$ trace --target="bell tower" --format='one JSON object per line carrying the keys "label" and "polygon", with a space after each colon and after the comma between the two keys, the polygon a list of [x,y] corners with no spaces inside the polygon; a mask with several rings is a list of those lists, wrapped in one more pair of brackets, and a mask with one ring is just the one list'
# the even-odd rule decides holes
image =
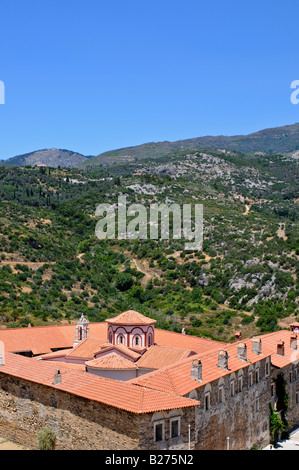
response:
{"label": "bell tower", "polygon": [[89,322],[82,314],[77,324],[76,328],[76,332],[75,341],[73,347],[75,347],[80,342],[85,339],[89,337]]}

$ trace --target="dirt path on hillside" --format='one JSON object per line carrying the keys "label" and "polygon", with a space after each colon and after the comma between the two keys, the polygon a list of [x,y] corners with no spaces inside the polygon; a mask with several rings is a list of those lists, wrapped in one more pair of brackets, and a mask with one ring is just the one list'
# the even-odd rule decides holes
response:
{"label": "dirt path on hillside", "polygon": [[161,279],[161,271],[155,268],[153,268],[149,267],[149,265],[148,261],[144,260],[145,259],[141,260],[135,258],[131,258],[131,262],[133,267],[144,274],[144,276],[142,280],[141,281],[142,286],[144,287],[152,278],[156,278]]}
{"label": "dirt path on hillside", "polygon": [[248,215],[250,211],[251,207],[251,205],[245,204],[245,210],[243,214],[244,215]]}
{"label": "dirt path on hillside", "polygon": [[285,233],[285,224],[281,223],[280,222],[277,232],[276,232],[278,237],[283,239],[285,242],[288,238]]}
{"label": "dirt path on hillside", "polygon": [[10,266],[14,273],[18,271],[14,267],[18,264],[27,266],[28,268],[33,270],[35,271],[46,264],[51,265],[56,264],[56,262],[39,262],[21,261],[4,260],[0,262],[0,267],[2,267],[6,265]]}

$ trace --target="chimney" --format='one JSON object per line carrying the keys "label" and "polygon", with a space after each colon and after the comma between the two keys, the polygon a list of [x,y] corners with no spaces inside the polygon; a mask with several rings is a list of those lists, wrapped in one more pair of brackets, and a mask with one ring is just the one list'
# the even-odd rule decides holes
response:
{"label": "chimney", "polygon": [[277,354],[281,356],[284,356],[285,352],[284,343],[285,345],[284,341],[280,340],[279,342],[278,340],[277,347]]}
{"label": "chimney", "polygon": [[220,350],[218,357],[218,367],[222,368],[220,369],[228,370],[228,354],[226,350]]}
{"label": "chimney", "polygon": [[242,332],[240,331],[236,331],[235,333],[235,337],[236,341],[241,341],[242,337]]}
{"label": "chimney", "polygon": [[262,351],[261,350],[261,339],[257,337],[253,337],[255,338],[252,338],[252,352],[256,354],[261,355]]}
{"label": "chimney", "polygon": [[194,359],[191,364],[191,378],[198,381],[198,382],[202,382],[202,364],[200,360],[198,359]]}
{"label": "chimney", "polygon": [[247,347],[246,343],[242,342],[241,341],[238,345],[237,352],[237,357],[243,361],[247,362]]}
{"label": "chimney", "polygon": [[290,348],[295,349],[297,349],[297,334],[293,332],[292,331],[290,338]]}
{"label": "chimney", "polygon": [[295,322],[289,325],[291,330],[291,331],[298,332],[299,330],[299,323],[297,322]]}
{"label": "chimney", "polygon": [[61,375],[60,370],[57,369],[57,370],[54,375],[54,381],[52,383],[55,385],[60,384],[62,380],[61,379]]}

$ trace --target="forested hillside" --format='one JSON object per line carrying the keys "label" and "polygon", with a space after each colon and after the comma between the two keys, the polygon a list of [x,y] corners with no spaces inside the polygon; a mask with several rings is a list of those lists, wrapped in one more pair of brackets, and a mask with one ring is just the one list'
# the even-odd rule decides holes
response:
{"label": "forested hillside", "polygon": [[[241,329],[244,337],[266,331],[274,331],[298,318],[298,253],[298,160],[290,156],[274,155],[251,155],[225,150],[193,150],[177,150],[164,157],[127,162],[87,170],[43,167],[0,167],[0,301],[0,327],[8,327],[73,322],[83,313],[92,321],[101,321],[131,307],[158,320],[157,327],[179,331],[184,327],[187,333],[229,341],[234,337],[234,331]],[[99,240],[95,235],[96,218],[95,211],[98,204],[105,202],[116,204],[119,194],[126,195],[128,204],[139,201],[147,206],[154,202],[204,204],[204,237],[203,250],[191,252],[184,250],[184,240]]]}

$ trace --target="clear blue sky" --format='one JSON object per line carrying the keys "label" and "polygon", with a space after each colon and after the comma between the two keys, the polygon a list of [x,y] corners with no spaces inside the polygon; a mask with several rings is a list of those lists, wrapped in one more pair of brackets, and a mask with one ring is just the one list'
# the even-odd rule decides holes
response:
{"label": "clear blue sky", "polygon": [[104,151],[152,141],[176,140],[209,135],[226,135],[245,134],[266,128],[299,122],[299,105],[293,105],[290,100],[292,80],[299,80],[298,35],[299,1],[295,0],[223,1],[171,0],[1,0],[0,53],[0,80],[5,83],[5,104],[0,106],[0,159],[44,148],[58,147],[77,151],[86,155],[96,155]]}

